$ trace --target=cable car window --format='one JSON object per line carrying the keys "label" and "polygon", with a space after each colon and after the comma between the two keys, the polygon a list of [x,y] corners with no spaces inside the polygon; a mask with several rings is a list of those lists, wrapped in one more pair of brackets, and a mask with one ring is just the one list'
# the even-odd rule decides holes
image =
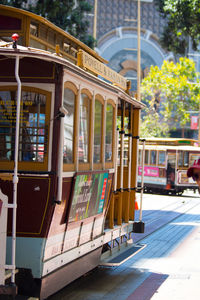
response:
{"label": "cable car window", "polygon": [[147,166],[149,159],[149,151],[147,150],[145,150],[145,163]]}
{"label": "cable car window", "polygon": [[106,113],[106,137],[105,154],[105,161],[108,162],[112,160],[112,152],[113,134],[113,124],[114,110],[112,105],[111,104],[107,104]]}
{"label": "cable car window", "polygon": [[180,151],[178,155],[178,165],[179,167],[183,166],[183,151]]}
{"label": "cable car window", "polygon": [[150,163],[151,165],[155,165],[156,163],[156,156],[157,152],[155,150],[151,150],[153,151],[150,151]]}
{"label": "cable car window", "polygon": [[101,142],[102,130],[102,105],[100,101],[96,100],[95,101],[95,113],[94,130],[94,157],[93,159],[94,163],[98,163],[101,162],[101,148],[102,140]]}
{"label": "cable car window", "polygon": [[189,166],[192,166],[196,160],[197,163],[200,158],[200,154],[196,153],[198,154],[190,154],[189,159]]}
{"label": "cable car window", "polygon": [[184,154],[184,167],[188,167],[189,165],[189,152],[185,151]]}
{"label": "cable car window", "polygon": [[67,112],[65,115],[64,120],[64,140],[63,159],[63,163],[72,163],[74,162],[73,151],[74,130],[74,123],[75,103],[75,95],[73,91],[68,88],[65,88],[64,91],[64,100],[63,105]]}
{"label": "cable car window", "polygon": [[[21,96],[20,117],[19,140],[19,162],[25,161],[40,162],[44,162],[44,156],[47,150],[47,129],[45,125],[46,119],[45,111],[46,109],[46,95],[36,92],[26,91],[22,90]],[[6,161],[10,161],[14,160],[15,136],[16,121],[17,101],[17,95],[16,90],[5,90],[0,91],[0,160]]]}
{"label": "cable car window", "polygon": [[158,154],[158,164],[161,165],[165,165],[166,153],[163,151],[159,151]]}
{"label": "cable car window", "polygon": [[79,162],[82,163],[87,163],[89,159],[88,160],[89,154],[89,131],[90,111],[90,101],[89,97],[85,94],[81,94],[80,105],[80,115],[79,134],[79,145],[78,152]]}

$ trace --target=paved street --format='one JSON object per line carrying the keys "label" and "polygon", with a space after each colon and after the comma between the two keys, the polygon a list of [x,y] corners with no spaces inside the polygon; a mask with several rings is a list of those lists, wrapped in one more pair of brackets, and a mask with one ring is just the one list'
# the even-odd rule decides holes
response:
{"label": "paved street", "polygon": [[199,195],[187,192],[181,197],[153,195],[144,194],[143,211],[143,218],[146,223],[146,234],[134,236],[136,241],[147,246],[137,254],[118,267],[100,267],[73,283],[58,293],[50,297],[49,300],[95,300],[99,299],[132,300],[163,300],[167,299],[174,300],[199,300],[200,290],[200,260],[199,256],[200,250],[200,202]]}

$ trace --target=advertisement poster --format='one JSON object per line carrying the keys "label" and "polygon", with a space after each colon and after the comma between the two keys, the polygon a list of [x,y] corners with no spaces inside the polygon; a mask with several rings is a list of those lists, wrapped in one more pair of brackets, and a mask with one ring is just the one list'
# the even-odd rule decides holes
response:
{"label": "advertisement poster", "polygon": [[[154,167],[144,166],[144,176],[146,176],[159,177],[159,169],[158,167]],[[141,175],[142,169],[142,167],[139,167],[138,175]]]}
{"label": "advertisement poster", "polygon": [[191,116],[191,129],[195,130],[198,129],[198,116]]}
{"label": "advertisement poster", "polygon": [[75,179],[74,191],[70,213],[69,218],[69,222],[82,220],[83,219],[102,213],[104,205],[106,188],[108,179],[108,173],[87,174],[81,175],[77,175]]}

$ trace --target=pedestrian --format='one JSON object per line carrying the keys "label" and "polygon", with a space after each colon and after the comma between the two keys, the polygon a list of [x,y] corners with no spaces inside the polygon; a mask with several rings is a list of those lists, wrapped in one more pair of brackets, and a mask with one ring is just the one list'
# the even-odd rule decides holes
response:
{"label": "pedestrian", "polygon": [[195,160],[192,166],[188,169],[187,174],[188,177],[192,177],[194,181],[196,181],[199,187],[200,187],[200,157],[197,162],[196,160]]}

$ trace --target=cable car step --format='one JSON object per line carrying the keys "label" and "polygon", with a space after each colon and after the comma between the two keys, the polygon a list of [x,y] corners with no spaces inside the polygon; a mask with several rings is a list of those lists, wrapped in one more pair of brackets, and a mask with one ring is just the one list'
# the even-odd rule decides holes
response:
{"label": "cable car step", "polygon": [[130,246],[128,246],[122,250],[118,250],[117,252],[102,260],[101,261],[99,265],[102,266],[118,266],[120,265],[135,255],[147,246],[144,244],[134,244]]}

